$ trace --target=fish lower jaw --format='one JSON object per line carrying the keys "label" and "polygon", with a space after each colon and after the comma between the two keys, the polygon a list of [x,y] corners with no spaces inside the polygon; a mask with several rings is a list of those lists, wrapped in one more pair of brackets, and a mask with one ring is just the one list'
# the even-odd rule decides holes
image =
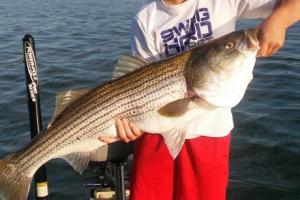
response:
{"label": "fish lower jaw", "polygon": [[257,53],[258,52],[260,48],[256,48],[258,49],[252,49],[254,50],[250,49],[239,50],[240,52],[241,53],[248,57],[248,56],[255,57],[256,57]]}

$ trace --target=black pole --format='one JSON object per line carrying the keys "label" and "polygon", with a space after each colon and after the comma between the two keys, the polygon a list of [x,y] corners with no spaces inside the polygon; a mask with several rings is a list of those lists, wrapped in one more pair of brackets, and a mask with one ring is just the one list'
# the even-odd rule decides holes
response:
{"label": "black pole", "polygon": [[[30,35],[26,34],[23,39],[23,45],[24,59],[26,79],[27,96],[28,102],[29,116],[30,124],[31,138],[33,138],[41,132],[42,128],[41,114],[40,105],[39,90],[38,83],[37,64],[36,60],[35,45],[34,38]],[[39,168],[35,174],[34,181],[35,179],[36,192],[35,190],[37,200],[46,200],[48,195],[48,188],[47,183],[46,168],[44,164],[43,166]]]}
{"label": "black pole", "polygon": [[126,196],[125,181],[124,182],[125,178],[124,168],[127,158],[126,156],[126,158],[115,160],[112,161],[113,167],[114,167],[115,181],[115,186],[116,200],[126,200]]}

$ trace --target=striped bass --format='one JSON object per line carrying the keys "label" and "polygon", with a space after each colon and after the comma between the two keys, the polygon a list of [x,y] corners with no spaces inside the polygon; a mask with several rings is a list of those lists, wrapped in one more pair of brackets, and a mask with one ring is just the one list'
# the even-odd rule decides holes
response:
{"label": "striped bass", "polygon": [[118,64],[119,71],[115,75],[125,75],[100,85],[92,90],[82,90],[65,92],[58,95],[55,116],[50,125],[27,146],[13,154],[5,156],[0,162],[0,200],[26,200],[33,175],[42,164],[52,159],[63,158],[77,171],[82,172],[87,166],[89,161],[100,161],[104,159],[98,156],[104,143],[97,139],[103,135],[116,137],[115,118],[125,118],[134,123],[144,132],[157,133],[162,135],[171,155],[175,158],[178,154],[185,139],[185,127],[191,121],[209,113],[219,107],[218,101],[224,101],[228,98],[236,98],[239,102],[242,98],[247,86],[237,87],[236,81],[242,76],[252,74],[256,55],[259,47],[255,29],[248,30],[234,32],[173,57],[153,63],[148,63],[139,58],[127,56],[121,58]]}

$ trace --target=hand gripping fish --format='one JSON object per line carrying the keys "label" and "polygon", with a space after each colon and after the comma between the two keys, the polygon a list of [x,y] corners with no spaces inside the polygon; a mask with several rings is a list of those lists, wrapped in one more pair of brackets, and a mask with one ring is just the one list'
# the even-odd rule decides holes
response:
{"label": "hand gripping fish", "polygon": [[[71,91],[58,95],[58,106],[55,113],[56,117],[47,128],[28,145],[15,153],[7,156],[0,160],[0,200],[26,200],[32,178],[37,169],[43,164],[52,159],[63,158],[77,171],[81,172],[87,167],[89,160],[100,161],[104,158],[99,157],[99,152],[104,144],[97,139],[102,135],[116,136],[115,118],[126,118],[136,124],[142,131],[161,134],[164,138],[171,155],[175,158],[178,154],[185,139],[185,129],[188,123],[195,119],[199,118],[219,107],[219,102],[232,98],[237,99],[237,103],[241,100],[250,80],[245,84],[237,82],[249,76],[252,72],[255,62],[255,57],[259,47],[255,29],[234,32],[173,57],[153,63],[148,63],[139,58],[125,56],[120,59],[118,68],[122,70],[125,75],[100,85],[92,90]],[[125,73],[134,68],[133,72]]]}

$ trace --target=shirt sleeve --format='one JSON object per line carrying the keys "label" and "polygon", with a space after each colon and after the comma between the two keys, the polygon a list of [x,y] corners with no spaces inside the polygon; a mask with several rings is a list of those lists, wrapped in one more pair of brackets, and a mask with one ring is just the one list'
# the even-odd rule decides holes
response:
{"label": "shirt sleeve", "polygon": [[235,8],[236,13],[238,17],[238,18],[251,19],[256,19],[265,18],[269,16],[272,12],[276,2],[276,0],[232,0],[234,1],[233,4]]}
{"label": "shirt sleeve", "polygon": [[141,23],[137,18],[133,18],[132,22],[131,31],[131,51],[133,56],[137,55],[142,57],[151,62],[152,61],[156,60],[155,56],[156,57],[159,54],[155,48],[154,39],[146,32]]}

